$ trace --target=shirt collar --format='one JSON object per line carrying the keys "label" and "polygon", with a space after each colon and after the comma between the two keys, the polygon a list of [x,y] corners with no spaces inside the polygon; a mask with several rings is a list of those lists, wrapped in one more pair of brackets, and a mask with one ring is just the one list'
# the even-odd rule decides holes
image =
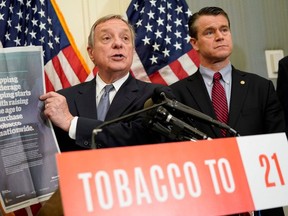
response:
{"label": "shirt collar", "polygon": [[[102,89],[107,85],[101,78],[97,73],[96,76],[96,95],[98,95],[99,91],[100,93]],[[118,91],[124,82],[128,79],[129,75],[129,73],[126,74],[126,75],[116,81],[112,83],[116,92]]]}
{"label": "shirt collar", "polygon": [[[212,70],[201,65],[200,64],[199,70],[204,80],[208,85],[212,85],[213,83],[213,78],[215,71],[212,71]],[[231,78],[232,66],[230,62],[228,65],[227,65],[219,71],[221,73],[223,81],[227,84],[230,84],[231,82]]]}

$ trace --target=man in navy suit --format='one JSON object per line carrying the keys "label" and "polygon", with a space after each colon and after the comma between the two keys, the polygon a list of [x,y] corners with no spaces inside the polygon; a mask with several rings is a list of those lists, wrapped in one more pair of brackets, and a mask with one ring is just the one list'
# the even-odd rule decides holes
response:
{"label": "man in navy suit", "polygon": [[[211,97],[213,84],[213,74],[219,71],[222,76],[220,82],[223,86],[228,104],[228,120],[227,124],[237,131],[241,135],[253,135],[280,132],[284,132],[285,128],[284,115],[272,82],[257,75],[241,71],[233,67],[229,59],[233,49],[230,27],[230,23],[227,13],[220,8],[216,7],[206,7],[191,16],[188,23],[189,29],[190,41],[194,49],[198,52],[200,60],[200,68],[192,75],[171,85],[171,87],[178,101],[202,112],[216,119]],[[196,119],[189,122],[194,126],[205,133],[212,138],[222,137],[223,135],[219,129],[206,123],[198,122]],[[279,208],[261,211],[261,216],[268,215],[276,215],[274,216],[284,215],[283,208]]]}
{"label": "man in navy suit", "polygon": [[[98,68],[98,72],[94,79],[57,92],[50,92],[41,96],[40,99],[45,101],[45,107],[44,114],[52,121],[60,148],[61,152],[68,151],[90,149],[92,141],[92,133],[93,129],[107,121],[138,111],[144,108],[144,104],[153,94],[155,89],[161,85],[148,83],[135,79],[129,72],[132,62],[135,35],[133,28],[125,19],[118,15],[108,15],[97,20],[92,27],[90,33],[88,40],[88,46],[87,50],[91,60]],[[110,147],[145,144],[151,143],[162,142],[163,137],[150,131],[142,126],[142,122],[145,115],[139,115],[104,127],[102,132],[96,135],[96,142],[97,146],[101,145],[101,148]],[[55,215],[63,215],[63,211],[61,203],[60,191],[56,190],[52,197],[47,201],[38,214],[38,216]],[[104,86],[108,84],[112,84],[114,88],[110,93],[109,98],[111,104],[104,120],[99,120],[97,114],[97,109]]]}
{"label": "man in navy suit", "polygon": [[[57,138],[61,152],[91,148],[93,129],[102,124],[104,120],[99,120],[97,116],[97,109],[104,86],[112,83],[114,88],[109,92],[109,97],[111,105],[104,121],[112,120],[139,110],[143,109],[145,103],[152,95],[155,88],[160,85],[145,82],[135,79],[129,72],[132,62],[135,34],[132,26],[124,19],[120,16],[116,15],[110,15],[99,19],[92,26],[88,40],[88,46],[87,50],[90,58],[99,69],[95,78],[91,81],[79,84],[72,87],[55,92],[50,92],[40,97],[41,100],[45,101],[45,108],[44,113],[50,119],[54,125]],[[140,115],[133,118],[127,119],[117,123],[109,125],[103,128],[103,131],[97,134],[95,140],[98,147],[109,147],[133,145],[160,142],[162,139],[155,134],[151,135],[150,132],[143,128],[142,123],[143,118]]]}

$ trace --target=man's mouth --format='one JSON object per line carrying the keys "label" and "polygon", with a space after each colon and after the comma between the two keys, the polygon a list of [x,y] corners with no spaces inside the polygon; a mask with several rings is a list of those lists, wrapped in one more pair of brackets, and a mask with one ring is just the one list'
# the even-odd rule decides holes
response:
{"label": "man's mouth", "polygon": [[218,48],[224,48],[228,46],[226,45],[222,44],[224,45],[219,45],[215,48],[217,49]]}
{"label": "man's mouth", "polygon": [[111,57],[113,58],[122,58],[126,57],[122,54],[116,54]]}

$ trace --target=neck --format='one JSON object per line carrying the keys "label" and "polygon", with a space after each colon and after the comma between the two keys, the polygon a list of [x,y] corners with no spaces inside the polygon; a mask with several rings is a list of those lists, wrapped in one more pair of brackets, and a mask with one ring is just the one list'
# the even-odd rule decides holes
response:
{"label": "neck", "polygon": [[125,76],[128,72],[116,72],[108,73],[99,71],[98,74],[101,78],[106,84],[110,84],[115,82]]}
{"label": "neck", "polygon": [[200,57],[200,64],[205,67],[216,72],[218,72],[219,71],[230,63],[230,61],[227,57],[225,60],[219,60],[221,61],[213,60],[215,61],[211,60],[203,59],[203,58],[201,59]]}

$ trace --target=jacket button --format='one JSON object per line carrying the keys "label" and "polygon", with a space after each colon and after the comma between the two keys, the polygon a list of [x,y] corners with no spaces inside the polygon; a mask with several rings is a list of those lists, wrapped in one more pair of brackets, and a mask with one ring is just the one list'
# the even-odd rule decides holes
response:
{"label": "jacket button", "polygon": [[84,141],[84,145],[86,146],[90,143],[87,141],[88,140]]}

